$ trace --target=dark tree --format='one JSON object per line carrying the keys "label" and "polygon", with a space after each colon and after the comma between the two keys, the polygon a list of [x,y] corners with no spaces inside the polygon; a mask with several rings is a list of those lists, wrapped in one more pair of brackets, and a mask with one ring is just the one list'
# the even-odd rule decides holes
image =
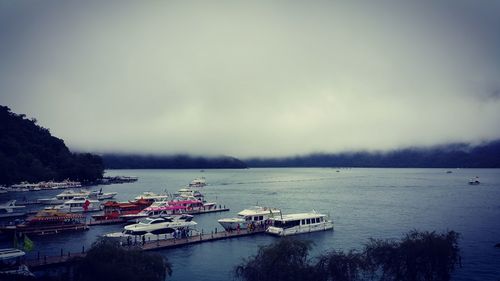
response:
{"label": "dark tree", "polygon": [[106,239],[99,239],[92,247],[84,258],[77,261],[74,271],[76,281],[94,281],[98,280],[115,281],[164,281],[168,274],[169,277],[172,271],[170,263],[161,255],[154,253],[145,252],[138,249],[126,249],[120,246],[117,242]]}
{"label": "dark tree", "polygon": [[425,232],[411,231],[400,241],[378,240],[371,239],[365,248],[365,253],[367,261],[371,266],[374,274],[380,273],[379,280],[425,281],[437,280],[442,281],[450,280],[452,271],[460,264],[460,253],[458,245],[459,234],[453,231],[441,234],[434,232]]}
{"label": "dark tree", "polygon": [[284,238],[270,245],[260,247],[256,256],[244,261],[235,268],[235,276],[243,280],[250,281],[292,281],[315,280],[315,276],[314,267],[310,265],[308,258],[308,254],[311,247],[311,243],[306,241],[297,240],[288,238]]}
{"label": "dark tree", "polygon": [[235,276],[241,280],[250,281],[312,280],[317,281],[356,281],[360,280],[403,281],[449,281],[454,268],[460,264],[460,256],[458,244],[458,233],[452,231],[442,234],[438,234],[434,232],[425,232],[411,231],[398,241],[371,239],[361,252],[351,250],[346,253],[334,250],[319,257],[315,265],[307,258],[311,243],[298,240],[288,239],[281,239],[271,245],[260,248],[256,256],[244,261],[235,268]]}
{"label": "dark tree", "polygon": [[62,140],[51,135],[48,129],[42,127],[36,124],[36,119],[26,119],[25,115],[12,113],[9,108],[0,105],[0,184],[11,184],[23,181],[34,182],[52,180],[62,180],[67,179],[78,180],[84,182],[91,182],[101,178],[104,170],[104,165],[100,156],[89,154],[79,154],[71,153]]}
{"label": "dark tree", "polygon": [[369,266],[367,263],[364,255],[353,250],[346,253],[342,251],[336,251],[334,250],[320,257],[316,265],[316,270],[318,277],[322,280],[345,281],[352,281],[365,280],[365,272],[369,271]]}

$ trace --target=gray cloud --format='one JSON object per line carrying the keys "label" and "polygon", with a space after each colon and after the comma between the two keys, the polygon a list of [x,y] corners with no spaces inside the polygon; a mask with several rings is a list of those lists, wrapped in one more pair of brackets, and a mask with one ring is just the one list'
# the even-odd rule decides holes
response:
{"label": "gray cloud", "polygon": [[388,149],[412,145],[430,145],[453,141],[477,142],[500,137],[497,121],[500,116],[500,102],[496,99],[483,99],[500,87],[500,36],[496,28],[500,25],[500,4],[489,1],[379,1],[319,1],[312,3],[298,1],[276,2],[260,1],[238,2],[232,1],[204,2],[171,1],[165,2],[86,2],[68,3],[44,1],[0,3],[0,102],[36,118],[73,148],[94,151],[117,151],[166,153],[225,154],[237,156],[271,156],[359,149]]}

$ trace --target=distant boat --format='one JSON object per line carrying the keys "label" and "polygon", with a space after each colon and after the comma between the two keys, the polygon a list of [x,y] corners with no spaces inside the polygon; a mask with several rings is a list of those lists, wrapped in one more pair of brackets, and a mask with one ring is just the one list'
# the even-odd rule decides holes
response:
{"label": "distant boat", "polygon": [[453,172],[449,170],[445,173],[450,174]]}
{"label": "distant boat", "polygon": [[469,179],[469,185],[479,185],[480,183],[479,178],[477,175],[476,177]]}
{"label": "distant boat", "polygon": [[197,178],[191,181],[191,184],[190,182],[189,187],[203,187],[207,185],[206,183],[206,179],[203,177],[199,178]]}

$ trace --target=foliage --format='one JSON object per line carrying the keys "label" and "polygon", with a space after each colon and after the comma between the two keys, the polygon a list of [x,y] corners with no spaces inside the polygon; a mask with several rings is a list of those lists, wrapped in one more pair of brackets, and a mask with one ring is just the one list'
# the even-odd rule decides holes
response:
{"label": "foliage", "polygon": [[120,246],[117,242],[106,239],[101,239],[94,243],[94,244],[85,257],[77,261],[74,272],[76,281],[94,281],[98,280],[115,281],[163,281],[166,277],[172,274],[171,265],[165,258],[158,254],[145,252],[138,249],[126,249]]}
{"label": "foliage", "polygon": [[372,268],[381,272],[380,276],[380,280],[424,281],[425,280],[450,280],[451,273],[460,262],[460,253],[458,245],[459,234],[453,231],[449,231],[448,233],[438,234],[434,232],[419,232],[414,230],[405,235],[401,241],[379,240],[371,239],[365,248],[366,257]]}
{"label": "foliage", "polygon": [[33,182],[70,179],[85,182],[91,182],[101,178],[104,170],[102,159],[98,156],[90,154],[81,154],[71,153],[62,140],[51,135],[48,129],[42,127],[37,125],[35,120],[26,119],[24,114],[16,114],[10,111],[8,107],[0,105],[0,184],[11,184],[23,181]]}
{"label": "foliage", "polygon": [[243,280],[250,281],[292,281],[313,280],[314,268],[309,264],[308,257],[308,253],[311,247],[310,242],[291,239],[281,239],[277,242],[268,246],[260,247],[256,256],[243,262],[235,268],[235,275]]}
{"label": "foliage", "polygon": [[369,266],[366,261],[366,260],[362,254],[352,250],[347,253],[333,250],[332,251],[320,257],[316,265],[316,269],[318,280],[350,281],[364,280],[364,272],[369,270]]}
{"label": "foliage", "polygon": [[244,261],[235,268],[235,276],[241,280],[250,281],[284,280],[347,281],[370,280],[391,281],[395,280],[410,281],[447,281],[451,279],[451,274],[460,261],[460,253],[458,245],[458,233],[451,231],[441,234],[433,232],[425,232],[411,231],[398,241],[371,239],[361,252],[352,250],[346,253],[334,250],[318,257],[315,264],[308,260],[309,243],[288,238],[280,240],[268,246],[261,247],[256,256]]}

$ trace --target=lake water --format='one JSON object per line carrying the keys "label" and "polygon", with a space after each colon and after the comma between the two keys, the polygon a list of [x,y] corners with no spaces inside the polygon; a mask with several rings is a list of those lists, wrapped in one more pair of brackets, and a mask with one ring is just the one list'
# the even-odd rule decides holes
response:
{"label": "lake water", "polygon": [[[463,267],[455,271],[453,280],[500,280],[500,249],[493,246],[500,241],[500,169],[454,169],[452,173],[446,173],[446,169],[342,169],[316,168],[307,169],[295,168],[271,169],[219,170],[207,170],[203,173],[197,170],[108,170],[107,175],[139,176],[139,181],[132,183],[102,186],[103,190],[118,192],[117,200],[129,200],[144,191],[163,191],[174,192],[197,177],[204,176],[209,184],[202,191],[208,201],[214,201],[232,209],[228,212],[199,215],[195,217],[199,229],[208,232],[220,227],[217,222],[219,218],[235,216],[242,209],[256,205],[280,208],[283,213],[301,212],[314,210],[329,214],[334,221],[335,230],[301,235],[295,237],[315,241],[312,257],[331,249],[360,249],[369,238],[399,238],[411,229],[444,231],[455,230],[461,234],[460,243]],[[259,246],[268,244],[278,238],[260,234],[253,236],[205,243],[173,249],[157,251],[169,259],[173,266],[173,274],[169,280],[233,280],[232,269],[243,259],[256,253]],[[94,226],[86,232],[39,237],[31,237],[36,248],[32,255],[39,251],[44,254],[58,254],[61,248],[72,251],[80,251],[84,245],[87,249],[100,234],[122,230],[120,225]],[[55,196],[60,190],[0,195],[0,203],[14,197],[33,199]],[[467,184],[469,177],[480,176],[481,185],[471,186]],[[11,247],[11,242],[5,240],[0,242],[0,247]]]}

